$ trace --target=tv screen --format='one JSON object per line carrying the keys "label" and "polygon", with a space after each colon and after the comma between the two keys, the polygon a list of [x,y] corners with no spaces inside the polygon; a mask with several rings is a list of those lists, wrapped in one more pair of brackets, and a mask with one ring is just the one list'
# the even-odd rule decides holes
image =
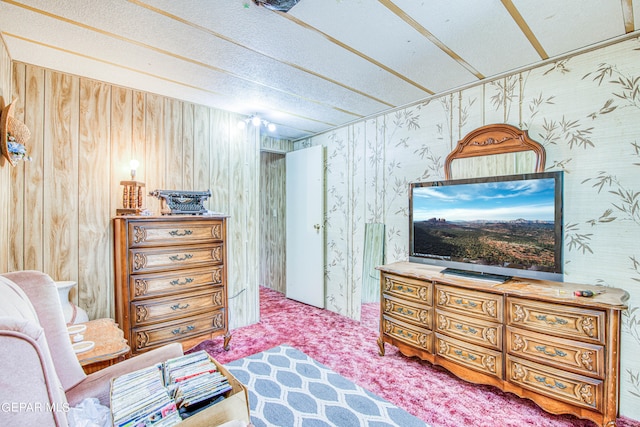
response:
{"label": "tv screen", "polygon": [[503,277],[514,276],[558,281],[562,281],[562,172],[546,172],[540,173],[418,183],[410,184],[410,261],[438,265],[448,268],[445,272]]}

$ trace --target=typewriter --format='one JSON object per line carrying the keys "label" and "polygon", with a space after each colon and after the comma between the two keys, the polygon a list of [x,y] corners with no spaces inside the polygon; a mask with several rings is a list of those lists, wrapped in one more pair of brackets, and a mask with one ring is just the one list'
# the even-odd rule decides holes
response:
{"label": "typewriter", "polygon": [[204,191],[192,191],[170,190],[154,190],[148,195],[156,197],[162,201],[161,215],[188,214],[196,215],[206,213],[207,211],[203,204],[211,195],[210,190]]}

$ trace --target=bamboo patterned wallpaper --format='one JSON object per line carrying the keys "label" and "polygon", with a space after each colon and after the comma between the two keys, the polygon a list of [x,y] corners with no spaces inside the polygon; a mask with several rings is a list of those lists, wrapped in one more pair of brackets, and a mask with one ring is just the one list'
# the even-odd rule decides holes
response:
{"label": "bamboo patterned wallpaper", "polygon": [[[408,182],[444,179],[443,162],[459,139],[475,128],[492,123],[508,123],[528,130],[531,137],[544,145],[547,157],[546,170],[564,170],[564,268],[566,281],[620,287],[630,292],[629,309],[623,316],[621,354],[621,415],[640,420],[640,310],[640,128],[640,40],[634,38],[606,47],[429,100],[352,124],[296,143],[296,149],[319,144],[327,147],[326,174],[326,266],[327,308],[355,318],[359,317],[365,223],[385,223],[385,262],[408,259]],[[466,170],[470,176],[500,174],[510,169],[498,170]]]}
{"label": "bamboo patterned wallpaper", "polygon": [[[75,280],[78,285],[72,296],[76,303],[87,310],[91,318],[113,316],[113,245],[111,218],[121,204],[122,188],[118,182],[130,179],[129,162],[133,157],[141,161],[136,178],[146,183],[146,192],[158,189],[211,190],[212,196],[206,203],[208,209],[230,215],[228,226],[228,248],[230,311],[230,328],[258,322],[259,194],[259,137],[253,129],[239,130],[236,125],[238,117],[231,113],[20,63],[12,62],[10,86],[3,71],[1,78],[3,96],[11,86],[13,96],[19,99],[15,115],[30,127],[32,135],[28,145],[33,162],[0,168],[2,223],[11,225],[1,229],[9,237],[2,244],[2,271],[32,269],[44,271],[55,280]],[[145,196],[144,207],[159,214],[160,200]],[[6,70],[8,60],[5,56],[0,65],[0,70]]]}

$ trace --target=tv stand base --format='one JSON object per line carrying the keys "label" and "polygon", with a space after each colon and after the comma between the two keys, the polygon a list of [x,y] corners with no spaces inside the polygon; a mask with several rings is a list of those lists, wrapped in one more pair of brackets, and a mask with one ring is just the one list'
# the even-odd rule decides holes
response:
{"label": "tv stand base", "polygon": [[509,276],[495,274],[458,269],[450,268],[446,268],[440,272],[446,275],[452,275],[471,278],[473,279],[480,280],[499,282],[504,282],[511,279],[513,277]]}
{"label": "tv stand base", "polygon": [[465,278],[441,273],[441,268],[407,261],[377,267],[381,272],[381,300],[380,335],[378,340],[379,354],[383,357],[385,344],[393,345],[405,356],[415,356],[444,368],[460,378],[473,383],[492,385],[500,389],[534,401],[543,409],[554,414],[566,413],[591,420],[601,426],[615,426],[618,410],[620,336],[621,312],[626,309],[628,293],[621,289],[607,287],[605,293],[587,297],[575,297],[573,291],[586,289],[597,291],[597,286],[517,278],[500,282]]}

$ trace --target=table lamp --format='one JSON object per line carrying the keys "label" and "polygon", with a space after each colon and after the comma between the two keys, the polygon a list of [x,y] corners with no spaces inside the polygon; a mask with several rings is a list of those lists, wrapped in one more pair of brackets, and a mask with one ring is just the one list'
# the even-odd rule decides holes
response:
{"label": "table lamp", "polygon": [[143,189],[146,183],[135,180],[136,170],[139,166],[139,162],[134,159],[130,161],[131,175],[131,180],[121,181],[120,184],[123,185],[123,208],[116,210],[117,215],[139,215],[143,210]]}

